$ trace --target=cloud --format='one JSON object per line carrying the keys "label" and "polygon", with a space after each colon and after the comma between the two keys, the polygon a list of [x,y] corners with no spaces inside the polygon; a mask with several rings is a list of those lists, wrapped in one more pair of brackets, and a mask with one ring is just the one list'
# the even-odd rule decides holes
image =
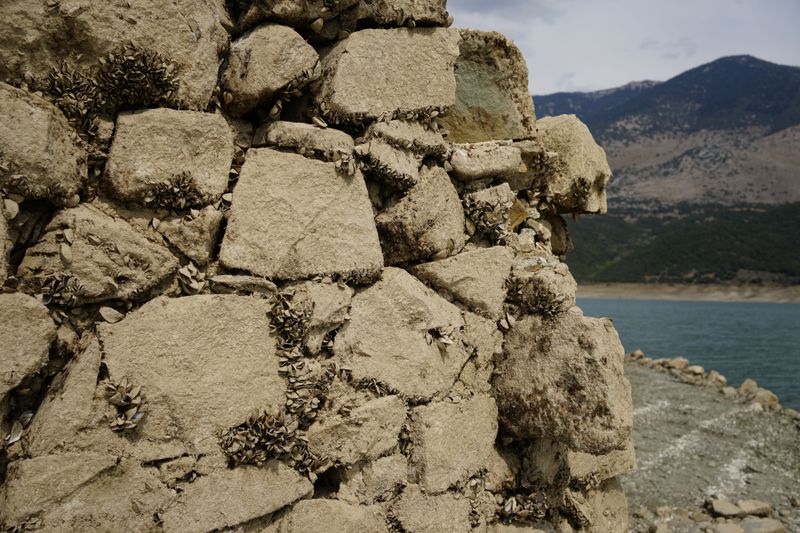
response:
{"label": "cloud", "polygon": [[639,49],[643,51],[653,52],[657,52],[660,58],[671,60],[695,56],[698,49],[698,45],[694,40],[684,37],[676,41],[663,42],[647,37],[639,45]]}

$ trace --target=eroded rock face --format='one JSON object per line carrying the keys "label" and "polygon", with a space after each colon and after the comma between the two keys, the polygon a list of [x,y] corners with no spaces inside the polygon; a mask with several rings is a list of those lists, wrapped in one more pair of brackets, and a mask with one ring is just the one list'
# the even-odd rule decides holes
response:
{"label": "eroded rock face", "polygon": [[583,317],[579,309],[574,308],[546,324],[538,316],[529,316],[516,323],[506,337],[503,358],[497,362],[498,376],[492,381],[504,428],[519,438],[551,438],[568,444],[573,450],[601,455],[624,446],[632,428],[632,407],[630,385],[624,377],[622,365],[624,351],[611,321]]}
{"label": "eroded rock face", "polygon": [[12,246],[8,233],[8,222],[3,208],[0,205],[0,283],[4,282],[8,274],[8,260],[11,252]]}
{"label": "eroded rock face", "polygon": [[462,303],[475,312],[492,319],[499,319],[503,313],[503,306],[507,291],[506,282],[511,270],[514,255],[512,251],[505,247],[482,248],[469,251],[441,260],[415,266],[410,270],[414,275],[436,290]]}
{"label": "eroded rock face", "polygon": [[232,211],[220,255],[221,262],[229,268],[243,269],[262,276],[280,279],[301,279],[327,274],[362,280],[373,279],[384,265],[370,203],[362,176],[343,177],[337,173],[333,163],[326,163],[268,149],[250,150],[234,193]]}
{"label": "eroded rock face", "polygon": [[412,451],[412,462],[419,484],[425,488],[428,494],[441,493],[457,482],[463,481],[483,467],[493,448],[497,432],[497,407],[494,400],[488,396],[481,395],[457,403],[439,402],[413,409],[411,417],[411,437],[414,443]]}
{"label": "eroded rock face", "polygon": [[325,499],[301,500],[292,509],[291,513],[283,517],[266,529],[263,533],[305,533],[319,531],[334,533],[349,533],[358,531],[380,533],[389,531],[379,506],[369,506],[353,505],[342,501]]}
{"label": "eroded rock face", "polygon": [[119,200],[153,206],[183,208],[188,206],[195,207],[214,202],[225,192],[235,148],[233,131],[221,115],[191,111],[181,111],[162,108],[120,114],[117,119],[116,131],[108,159],[105,178],[113,196]]}
{"label": "eroded rock face", "polygon": [[529,138],[534,135],[535,121],[533,104],[529,89],[526,63],[518,49],[511,41],[498,33],[473,30],[450,30],[460,36],[460,53],[455,67],[456,87],[456,104],[443,118],[443,123],[450,133],[449,140],[455,143],[468,143],[485,141]]}
{"label": "eroded rock face", "polygon": [[310,0],[306,2],[299,2],[295,0],[280,0],[268,3],[254,2],[244,11],[239,19],[238,24],[241,28],[249,28],[264,20],[272,20],[287,24],[293,27],[302,28],[306,27],[318,19],[325,21],[332,19],[359,2],[359,0],[341,0],[334,3],[324,0]]}
{"label": "eroded rock face", "polygon": [[241,423],[254,411],[264,409],[270,411],[283,406],[286,384],[278,374],[278,360],[266,313],[270,305],[266,300],[224,295],[202,295],[175,299],[158,298],[149,302],[117,324],[101,325],[99,332],[109,373],[112,379],[119,381],[124,377],[141,388],[147,399],[147,414],[138,431],[142,439],[161,441],[176,440],[188,448],[199,452],[217,449],[217,433]]}
{"label": "eroded rock face", "polygon": [[225,108],[236,117],[252,111],[289,85],[293,89],[301,89],[309,82],[319,77],[318,56],[315,50],[292,28],[276,24],[264,24],[236,40],[232,45],[223,80],[224,87],[232,96],[232,101]]}
{"label": "eroded rock face", "polygon": [[543,315],[548,317],[565,312],[574,307],[576,299],[577,284],[571,274],[567,265],[552,257],[545,255],[533,255],[528,257],[518,257],[513,266],[509,283],[509,299],[520,304],[529,312]]}
{"label": "eroded rock face", "polygon": [[437,533],[443,531],[450,531],[456,533],[466,533],[472,530],[469,519],[470,503],[466,498],[460,498],[450,493],[433,496],[425,495],[417,485],[408,485],[390,511],[392,515],[406,531],[413,531],[417,533]]}
{"label": "eroded rock face", "polygon": [[178,85],[176,97],[180,106],[192,109],[205,109],[217,82],[218,60],[229,39],[227,32],[223,27],[224,17],[216,0],[179,0],[165,4],[157,0],[134,0],[121,4],[83,1],[62,3],[52,7],[45,3],[33,3],[26,0],[14,0],[4,3],[0,29],[0,79],[14,83],[22,82],[28,72],[36,89],[44,88],[50,71],[61,61],[77,66],[79,70],[86,70],[99,64],[99,59],[130,42],[158,53],[173,65]]}
{"label": "eroded rock face", "polygon": [[468,145],[455,145],[450,161],[453,168],[453,173],[459,180],[467,182],[487,178],[500,178],[514,175],[519,173],[522,166],[521,152],[517,147],[493,142],[487,142]]}
{"label": "eroded rock face", "polygon": [[465,242],[464,213],[458,195],[447,174],[442,168],[435,167],[421,174],[419,183],[413,187],[398,201],[384,210],[375,217],[379,232],[386,264],[395,265],[403,262],[424,260],[437,255],[446,257],[463,248]]}
{"label": "eroded rock face", "polygon": [[3,356],[0,360],[0,415],[4,415],[4,401],[8,393],[42,368],[47,363],[50,347],[56,336],[56,327],[49,315],[48,309],[33,297],[18,293],[0,294],[0,346],[3,346]]}
{"label": "eroded rock face", "polygon": [[[458,53],[458,34],[442,29],[373,29],[358,31],[335,45],[323,58],[323,82],[318,101],[327,119],[334,123],[359,122],[380,117],[397,118],[414,118],[428,115],[435,110],[444,110],[455,104],[456,83],[453,69]],[[382,54],[376,55],[373,50],[381,50]]]}
{"label": "eroded rock face", "polygon": [[435,157],[442,157],[450,150],[440,132],[425,128],[420,122],[401,120],[392,120],[385,122],[375,122],[368,128],[366,136],[372,139],[382,139],[396,148],[408,150],[420,155]]}
{"label": "eroded rock face", "polygon": [[352,154],[354,147],[353,139],[347,133],[331,128],[321,128],[312,124],[299,123],[283,121],[276,121],[268,124],[257,131],[254,145],[259,146],[269,145],[287,149],[292,149],[316,155],[327,161],[332,161],[344,154],[348,155]]}
{"label": "eroded rock face", "polygon": [[[78,193],[87,175],[87,153],[60,110],[41,97],[0,82],[0,122],[7,125],[0,130],[0,187],[30,199],[50,199],[62,205]],[[0,56],[3,49],[0,45]]]}
{"label": "eroded rock face", "polygon": [[392,497],[407,483],[408,469],[406,457],[398,453],[380,458],[361,467],[348,470],[340,484],[337,498],[353,503],[371,504],[378,500],[384,500]]}
{"label": "eroded rock face", "polygon": [[357,151],[369,173],[391,188],[400,191],[405,191],[419,183],[419,170],[422,163],[422,157],[409,150],[394,147],[390,144],[382,140],[372,140],[358,147]]}
{"label": "eroded rock face", "polygon": [[[469,355],[459,342],[463,320],[459,310],[405,271],[389,267],[382,273],[382,279],[353,298],[350,321],[344,325],[336,336],[334,349],[335,355],[351,368],[354,380],[374,380],[405,397],[416,398],[429,398],[447,391],[454,383],[463,364]],[[453,344],[439,344],[432,338],[430,344],[425,336],[438,337],[449,335],[453,340]]]}
{"label": "eroded rock face", "polygon": [[78,207],[58,212],[46,228],[41,240],[28,250],[18,270],[18,275],[34,288],[52,296],[57,301],[66,305],[80,305],[112,299],[129,299],[145,292],[167,279],[178,267],[178,261],[167,249],[148,240],[123,221],[109,216],[89,204],[83,204]]}

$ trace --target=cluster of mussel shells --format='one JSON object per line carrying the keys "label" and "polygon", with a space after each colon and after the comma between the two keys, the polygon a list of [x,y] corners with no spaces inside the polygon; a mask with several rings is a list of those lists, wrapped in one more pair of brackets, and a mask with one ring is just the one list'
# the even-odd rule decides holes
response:
{"label": "cluster of mussel shells", "polygon": [[511,219],[511,211],[514,203],[510,202],[500,205],[496,205],[476,199],[468,194],[463,201],[465,210],[468,217],[475,230],[488,236],[496,243],[503,244],[510,233]]}
{"label": "cluster of mussel shells", "polygon": [[138,424],[144,416],[144,405],[141,387],[135,386],[129,382],[127,378],[124,378],[117,383],[108,378],[104,383],[105,394],[108,402],[116,408],[116,416],[111,419],[109,425],[113,431],[120,432],[132,430],[136,428]]}

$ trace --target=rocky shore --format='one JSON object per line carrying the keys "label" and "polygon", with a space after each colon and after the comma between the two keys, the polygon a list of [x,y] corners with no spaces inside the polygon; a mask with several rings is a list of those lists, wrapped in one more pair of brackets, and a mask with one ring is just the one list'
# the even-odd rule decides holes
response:
{"label": "rocky shore", "polygon": [[621,479],[629,499],[632,531],[667,533],[741,533],[792,532],[800,530],[800,417],[794,409],[783,409],[774,394],[749,379],[734,389],[718,371],[706,371],[683,358],[651,360],[638,351],[626,356],[626,373],[632,384],[634,404],[634,440],[638,468]]}

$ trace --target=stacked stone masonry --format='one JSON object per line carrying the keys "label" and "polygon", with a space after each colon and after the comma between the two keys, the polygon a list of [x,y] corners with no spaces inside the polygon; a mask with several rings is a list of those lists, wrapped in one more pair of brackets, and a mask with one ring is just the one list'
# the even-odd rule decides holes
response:
{"label": "stacked stone masonry", "polygon": [[628,506],[616,477],[634,468],[630,387],[622,371],[623,349],[611,322],[585,317],[575,305],[576,284],[563,260],[571,245],[561,214],[604,212],[609,170],[603,151],[574,115],[535,121],[525,62],[514,43],[499,34],[453,28],[444,0],[175,1],[133,0],[114,2],[8,0],[0,12],[0,531],[451,532],[625,532]]}

